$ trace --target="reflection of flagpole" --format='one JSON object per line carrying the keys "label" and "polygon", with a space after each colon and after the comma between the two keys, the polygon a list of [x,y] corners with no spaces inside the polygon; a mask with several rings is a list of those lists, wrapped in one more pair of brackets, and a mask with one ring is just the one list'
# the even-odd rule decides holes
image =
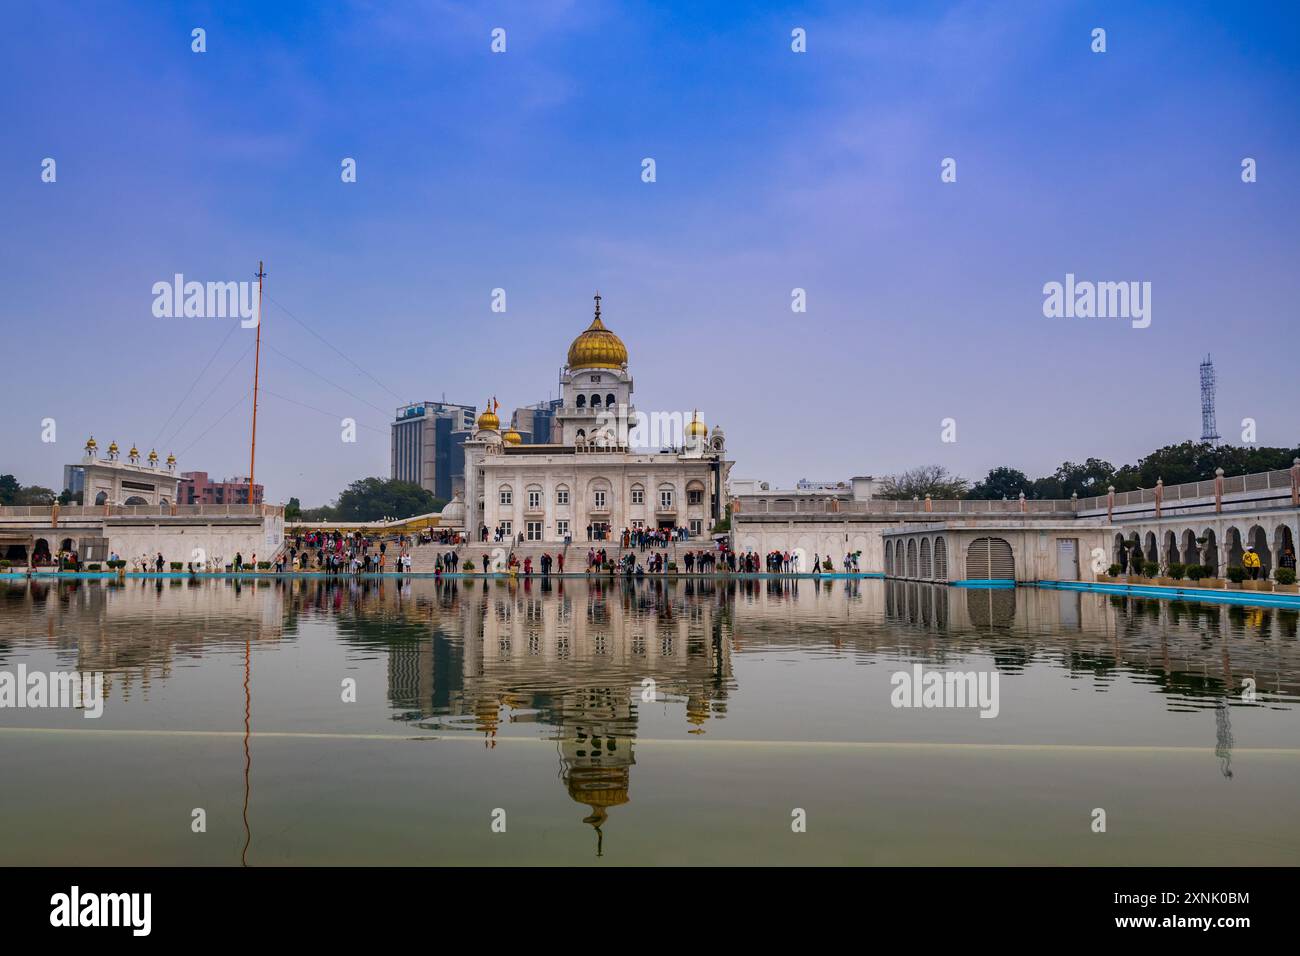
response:
{"label": "reflection of flagpole", "polygon": [[243,743],[245,756],[244,779],[243,823],[246,839],[241,855],[241,865],[247,866],[247,854],[251,841],[251,831],[249,827],[248,812],[251,780],[250,776],[251,764],[250,741],[251,713],[251,693],[250,688],[251,666],[251,634],[246,637],[244,680],[243,684],[245,695],[245,722]]}

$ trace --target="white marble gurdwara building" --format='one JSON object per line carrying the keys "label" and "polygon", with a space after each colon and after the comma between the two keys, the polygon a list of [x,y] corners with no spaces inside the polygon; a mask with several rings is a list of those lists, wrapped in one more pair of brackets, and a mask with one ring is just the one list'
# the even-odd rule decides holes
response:
{"label": "white marble gurdwara building", "polygon": [[[492,539],[498,528],[510,542],[576,542],[618,537],[625,528],[687,529],[692,537],[706,536],[725,511],[725,487],[732,462],[726,460],[725,438],[721,427],[708,428],[697,414],[660,413],[657,418],[637,412],[632,403],[633,382],[625,343],[602,323],[599,294],[595,296],[594,320],[571,344],[560,378],[562,401],[555,413],[552,433],[559,442],[526,445],[512,427],[502,431],[495,402],[478,417],[473,435],[465,443],[465,492],[463,502],[452,501],[444,512],[444,525],[453,524],[462,508],[464,528],[470,540]],[[674,419],[682,422],[680,441],[666,448],[659,447],[657,422]]]}

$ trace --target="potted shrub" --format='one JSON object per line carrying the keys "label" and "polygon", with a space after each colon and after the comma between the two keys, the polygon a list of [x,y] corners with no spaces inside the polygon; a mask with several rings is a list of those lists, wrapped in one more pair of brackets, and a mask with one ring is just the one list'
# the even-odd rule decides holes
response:
{"label": "potted shrub", "polygon": [[271,561],[258,561],[257,564],[257,569],[261,571],[265,571],[271,568]]}
{"label": "potted shrub", "polygon": [[1276,589],[1279,592],[1292,593],[1297,593],[1298,587],[1296,580],[1297,577],[1295,568],[1279,568],[1275,571]]}
{"label": "potted shrub", "polygon": [[11,562],[8,560],[0,559],[0,573],[6,573],[10,571],[11,567]]}
{"label": "potted shrub", "polygon": [[101,563],[89,563],[86,566],[87,571],[98,572],[101,570]]}
{"label": "potted shrub", "polygon": [[1181,586],[1184,579],[1187,573],[1187,565],[1177,562],[1171,562],[1168,567],[1168,576],[1174,587]]}
{"label": "potted shrub", "polygon": [[463,571],[469,573],[474,572],[475,568],[474,562],[471,560],[465,560],[460,566]]}
{"label": "potted shrub", "polygon": [[1246,578],[1246,572],[1244,568],[1240,566],[1229,566],[1227,574],[1228,578],[1231,583],[1228,585],[1229,589],[1242,590],[1242,585]]}
{"label": "potted shrub", "polygon": [[1121,566],[1117,563],[1113,563],[1107,568],[1106,572],[1097,574],[1097,580],[1100,582],[1115,582],[1122,572]]}
{"label": "potted shrub", "polygon": [[1208,569],[1205,566],[1197,564],[1193,564],[1186,567],[1186,574],[1192,587],[1203,587],[1202,580],[1206,578]]}
{"label": "potted shrub", "polygon": [[183,562],[173,561],[174,562],[169,562],[170,570],[174,572],[178,572],[183,570],[184,566]]}
{"label": "potted shrub", "polygon": [[1214,569],[1207,565],[1203,565],[1204,574],[1202,584],[1203,587],[1221,589],[1225,587],[1226,583],[1225,579],[1214,576]]}

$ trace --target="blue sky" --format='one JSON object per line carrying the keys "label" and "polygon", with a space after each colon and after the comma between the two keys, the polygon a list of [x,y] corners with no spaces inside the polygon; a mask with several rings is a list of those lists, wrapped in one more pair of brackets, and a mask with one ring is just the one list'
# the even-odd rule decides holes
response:
{"label": "blue sky", "polygon": [[[200,282],[251,278],[261,258],[268,270],[257,471],[270,499],[322,504],[353,478],[388,472],[388,417],[401,401],[441,398],[480,405],[494,393],[507,410],[549,396],[569,342],[590,320],[592,291],[601,289],[605,320],[628,343],[640,409],[693,410],[726,428],[737,475],[785,484],[940,463],[972,479],[1003,463],[1036,475],[1092,454],[1125,463],[1157,446],[1199,435],[1197,364],[1210,351],[1220,372],[1219,431],[1234,438],[1249,415],[1265,445],[1300,441],[1300,407],[1295,400],[1300,32],[1295,4],[873,3],[762,4],[546,2],[515,3],[40,4],[9,8],[0,47],[5,92],[0,120],[0,270],[8,378],[0,470],[53,486],[88,435],[178,453],[183,469],[246,473],[251,333],[224,319],[155,319],[151,286],[179,272]],[[1152,322],[1044,318],[1042,286],[1069,273],[1088,280],[1152,282]],[[356,444],[339,441],[341,416],[361,423]],[[807,289],[808,313],[791,313],[792,288]],[[942,158],[957,159],[957,183],[939,181]],[[808,53],[790,51],[792,28],[807,29]],[[356,158],[357,183],[340,182],[342,158]],[[1257,159],[1258,182],[1241,182],[1242,158]],[[41,182],[42,158],[57,159],[57,183]],[[507,313],[490,312],[492,288],[506,289]],[[492,28],[506,29],[507,52],[490,53]],[[1107,52],[1090,52],[1092,28],[1107,30]],[[957,420],[957,443],[940,442],[942,419]],[[191,52],[192,28],[207,30],[207,53]],[[58,442],[40,442],[45,417],[57,420]],[[641,182],[642,158],[656,159],[657,182]]]}

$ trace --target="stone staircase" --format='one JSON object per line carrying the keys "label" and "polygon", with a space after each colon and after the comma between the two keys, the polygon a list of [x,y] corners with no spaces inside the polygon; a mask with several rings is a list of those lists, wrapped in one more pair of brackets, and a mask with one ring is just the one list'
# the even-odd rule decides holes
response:
{"label": "stone staircase", "polygon": [[[512,544],[489,541],[455,545],[435,543],[415,545],[409,548],[412,572],[434,572],[437,555],[455,551],[462,565],[467,560],[472,561],[476,571],[482,571],[485,554],[491,560],[498,556],[504,561],[513,553],[521,566],[526,558],[531,558],[534,571],[540,572],[540,557],[549,553],[553,560],[563,553],[565,573],[581,573],[586,571],[589,550],[604,548],[609,559],[617,561],[629,553],[635,554],[637,562],[644,564],[652,553],[662,552],[668,562],[675,562],[684,570],[682,559],[686,551],[707,550],[711,542],[705,541],[672,542],[663,548],[647,548],[644,552],[634,548],[623,549],[614,542],[575,542],[566,546],[561,543],[547,542],[528,542]],[[393,558],[400,552],[391,542],[388,549],[390,567]],[[558,572],[558,565],[553,565],[553,572]]]}

